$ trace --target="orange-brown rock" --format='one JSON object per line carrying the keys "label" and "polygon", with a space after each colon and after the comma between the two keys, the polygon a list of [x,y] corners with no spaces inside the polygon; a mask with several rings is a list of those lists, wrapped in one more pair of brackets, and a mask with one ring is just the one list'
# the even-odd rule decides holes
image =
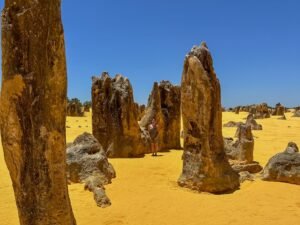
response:
{"label": "orange-brown rock", "polygon": [[21,225],[76,225],[71,206],[68,193],[66,173],[66,138],[65,133],[66,111],[66,88],[67,84],[65,51],[63,27],[61,21],[61,0],[41,0],[37,1],[25,0],[5,0],[5,5],[2,15],[2,81],[1,104],[1,133],[5,159],[11,177]]}
{"label": "orange-brown rock", "polygon": [[75,98],[72,99],[67,101],[67,116],[74,117],[82,117],[84,114],[84,110],[82,104],[79,99]]}
{"label": "orange-brown rock", "polygon": [[285,107],[279,103],[277,104],[276,104],[275,108],[272,114],[274,116],[284,116],[285,112]]}
{"label": "orange-brown rock", "polygon": [[254,116],[254,119],[262,119],[269,118],[271,117],[269,108],[267,104],[266,103],[262,103],[262,104],[257,105],[250,110],[250,114],[251,112]]}
{"label": "orange-brown rock", "polygon": [[90,112],[91,106],[91,102],[89,101],[87,101],[83,103],[84,112]]}
{"label": "orange-brown rock", "polygon": [[253,114],[249,114],[247,117],[246,121],[246,125],[252,126],[251,127],[251,129],[254,130],[262,130],[263,128],[261,124],[258,124],[254,118]]}
{"label": "orange-brown rock", "polygon": [[262,167],[258,163],[253,160],[254,144],[254,140],[251,128],[251,125],[247,125],[241,124],[240,126],[239,124],[236,134],[237,138],[238,138],[236,142],[233,142],[233,139],[224,139],[225,143],[225,150],[227,155],[230,160],[231,165],[235,171],[240,172],[244,172],[246,171],[250,173],[257,173],[261,171]]}
{"label": "orange-brown rock", "polygon": [[234,109],[235,113],[235,114],[239,114],[241,107],[242,106],[238,106]]}
{"label": "orange-brown rock", "polygon": [[109,154],[109,157],[138,157],[143,155],[146,150],[141,137],[141,133],[138,121],[138,112],[134,100],[132,87],[128,79],[120,75],[116,75],[115,78],[111,78],[108,73],[104,72],[100,77],[93,77],[92,92],[92,116],[93,134],[95,137]]}
{"label": "orange-brown rock", "polygon": [[239,186],[239,176],[231,167],[227,159],[224,148],[224,144],[222,134],[222,121],[221,98],[220,84],[213,67],[213,60],[206,44],[202,42],[201,46],[194,46],[185,59],[181,87],[181,97],[184,138],[183,168],[182,173],[178,181],[179,185],[195,190],[216,193],[222,193],[236,190]]}
{"label": "orange-brown rock", "polygon": [[138,120],[140,121],[143,117],[145,114],[146,107],[143,103],[142,105],[138,105],[138,114],[139,112]]}
{"label": "orange-brown rock", "polygon": [[169,81],[161,81],[159,84],[155,82],[150,97],[149,95],[148,105],[145,111],[144,115],[139,123],[142,130],[147,130],[148,126],[151,122],[154,117],[158,123],[159,131],[159,144],[160,150],[179,149],[181,148],[180,143],[180,107],[181,103],[180,102],[181,97],[180,87],[172,85]]}

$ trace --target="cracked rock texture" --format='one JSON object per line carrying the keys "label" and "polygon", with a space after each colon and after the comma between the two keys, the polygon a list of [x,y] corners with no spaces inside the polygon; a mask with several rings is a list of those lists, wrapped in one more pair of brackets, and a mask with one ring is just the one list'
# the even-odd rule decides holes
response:
{"label": "cracked rock texture", "polygon": [[148,105],[146,109],[142,118],[139,123],[142,130],[147,130],[148,126],[151,122],[154,117],[157,122],[159,129],[159,144],[160,150],[181,149],[180,140],[180,122],[181,118],[180,114],[181,100],[181,94],[180,87],[173,85],[168,81],[161,81],[159,84],[155,82],[151,93],[148,100]]}
{"label": "cracked rock texture", "polygon": [[92,116],[93,134],[107,152],[109,157],[138,157],[143,156],[146,150],[146,146],[142,138],[141,131],[138,122],[139,113],[135,104],[133,94],[133,90],[129,80],[125,77],[121,75],[117,75],[113,78],[110,77],[108,73],[104,72],[100,77],[93,77],[92,92]]}

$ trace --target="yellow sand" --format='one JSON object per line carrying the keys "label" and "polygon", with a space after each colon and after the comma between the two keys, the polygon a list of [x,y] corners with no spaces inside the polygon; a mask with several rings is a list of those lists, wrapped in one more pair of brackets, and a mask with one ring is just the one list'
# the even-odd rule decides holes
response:
{"label": "yellow sand", "polygon": [[[282,183],[264,182],[259,180],[243,184],[240,190],[228,195],[213,195],[205,193],[197,193],[177,186],[176,181],[181,171],[182,165],[181,158],[182,152],[174,150],[168,153],[160,153],[161,157],[153,158],[148,155],[144,158],[138,159],[109,159],[118,173],[112,184],[107,186],[107,193],[112,202],[112,206],[105,209],[96,207],[91,193],[83,190],[83,185],[77,184],[69,186],[71,200],[78,225],[119,225],[123,224],[134,225],[226,225],[300,225],[300,186]],[[255,139],[255,159],[264,165],[271,156],[284,149],[289,141],[296,141],[300,146],[300,119],[292,118],[288,113],[286,122],[275,118],[257,121],[263,125],[264,131],[254,131]],[[2,148],[0,158],[0,225],[14,225],[19,223],[10,180],[3,158]],[[81,118],[68,118],[67,127],[67,141],[71,142],[75,137],[85,131],[91,132],[91,116]],[[223,113],[223,123],[230,121],[242,121],[246,116],[245,112],[239,115],[231,113]],[[236,128],[225,128],[223,134],[228,137],[233,136]]]}

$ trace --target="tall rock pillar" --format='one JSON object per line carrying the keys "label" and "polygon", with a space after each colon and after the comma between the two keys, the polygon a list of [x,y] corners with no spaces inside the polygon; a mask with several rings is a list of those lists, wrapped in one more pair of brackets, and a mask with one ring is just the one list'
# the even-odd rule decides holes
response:
{"label": "tall rock pillar", "polygon": [[2,15],[2,81],[1,104],[1,133],[5,159],[12,181],[21,225],[72,225],[76,224],[71,207],[68,192],[66,174],[66,142],[65,131],[66,109],[66,92],[67,84],[64,35],[61,19],[61,0],[41,0],[37,1],[29,0],[5,0],[5,5]]}
{"label": "tall rock pillar", "polygon": [[221,193],[236,190],[239,186],[239,177],[237,173],[233,171],[229,164],[224,150],[224,146],[222,134],[222,113],[221,102],[220,85],[213,67],[213,61],[210,52],[204,42],[200,47],[196,46],[187,54],[184,64],[184,68],[182,77],[181,92],[181,102],[183,123],[184,137],[183,170],[178,182],[180,186],[188,187],[195,190],[216,193]]}

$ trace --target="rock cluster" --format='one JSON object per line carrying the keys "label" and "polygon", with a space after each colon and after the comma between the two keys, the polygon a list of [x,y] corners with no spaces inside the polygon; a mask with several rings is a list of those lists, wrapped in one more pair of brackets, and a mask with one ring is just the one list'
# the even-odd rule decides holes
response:
{"label": "rock cluster", "polygon": [[239,106],[234,109],[235,114],[239,114],[240,112],[241,106]]}
{"label": "rock cluster", "polygon": [[290,142],[284,152],[277,154],[271,158],[264,169],[263,174],[263,180],[270,181],[274,181],[283,182],[300,185],[300,155],[298,147],[295,143],[291,142]]}
{"label": "rock cluster", "polygon": [[223,127],[237,127],[243,124],[244,123],[240,122],[229,121],[229,122],[223,125]]}
{"label": "rock cluster", "polygon": [[295,110],[293,117],[300,117],[300,110]]}
{"label": "rock cluster", "polygon": [[247,116],[246,123],[230,121],[222,126],[225,127],[239,127],[241,125],[248,125],[250,126],[252,130],[262,130],[262,125],[258,124],[254,118],[253,114],[250,114]]}
{"label": "rock cluster", "polygon": [[146,149],[141,137],[141,131],[138,122],[138,112],[134,100],[132,87],[129,80],[121,75],[116,75],[115,78],[111,78],[108,73],[104,72],[100,77],[93,77],[92,88],[92,116],[93,134],[103,147],[108,153],[109,157],[142,157]]}
{"label": "rock cluster", "polygon": [[271,117],[269,108],[267,104],[265,103],[261,103],[263,104],[256,105],[255,108],[253,106],[250,110],[250,113],[254,115],[254,119],[262,119],[269,118]]}
{"label": "rock cluster", "polygon": [[90,112],[91,106],[92,106],[90,101],[87,101],[83,103],[84,112]]}
{"label": "rock cluster", "polygon": [[69,181],[76,183],[85,183],[85,188],[93,192],[96,203],[99,207],[108,207],[111,203],[109,199],[106,195],[104,185],[111,183],[112,178],[115,178],[116,176],[114,169],[108,161],[106,154],[99,142],[90,133],[84,133],[77,137],[72,144],[68,145],[67,150],[67,173]]}
{"label": "rock cluster", "polygon": [[6,164],[10,173],[15,194],[20,224],[25,225],[50,225],[57,224],[72,225],[76,224],[69,199],[65,167],[65,154],[66,94],[67,80],[64,35],[61,19],[61,0],[26,1],[6,0],[2,15],[2,66],[1,111],[0,118],[2,142]]}
{"label": "rock cluster", "polygon": [[67,101],[67,116],[74,117],[82,117],[84,114],[84,109],[82,104],[79,99],[75,98],[72,99]]}
{"label": "rock cluster", "polygon": [[159,130],[159,140],[160,150],[179,149],[181,148],[180,141],[180,122],[181,118],[180,114],[181,100],[181,94],[180,87],[172,85],[169,81],[161,81],[159,84],[155,82],[150,96],[149,95],[148,105],[146,109],[142,118],[139,123],[142,130],[147,130],[148,125],[150,124],[153,118],[155,118],[158,124]]}
{"label": "rock cluster", "polygon": [[201,46],[194,46],[185,59],[182,78],[181,93],[182,115],[183,122],[184,136],[183,171],[178,181],[178,185],[196,190],[214,193],[220,193],[232,191],[239,187],[239,175],[233,170],[228,162],[225,152],[222,134],[222,117],[221,100],[220,85],[213,67],[213,60],[206,44],[202,42]]}
{"label": "rock cluster", "polygon": [[230,163],[233,169],[238,172],[242,172],[246,171],[250,173],[257,173],[261,171],[262,167],[258,163],[253,160],[254,143],[253,134],[252,136],[251,126],[247,125],[240,125],[237,130],[236,134],[237,138],[237,142],[233,142],[233,139],[224,139],[225,143],[225,150],[227,155],[230,160]]}
{"label": "rock cluster", "polygon": [[283,106],[279,103],[277,105],[276,103],[275,109],[273,111],[272,115],[275,116],[284,116],[285,112],[285,107]]}

